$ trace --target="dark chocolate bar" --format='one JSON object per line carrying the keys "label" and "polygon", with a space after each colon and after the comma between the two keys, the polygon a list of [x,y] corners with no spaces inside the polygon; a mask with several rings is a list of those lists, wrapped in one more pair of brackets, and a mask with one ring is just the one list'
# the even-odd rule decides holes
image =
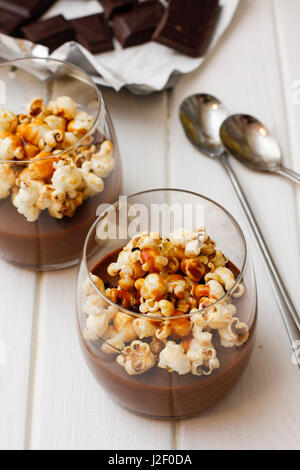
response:
{"label": "dark chocolate bar", "polygon": [[85,47],[92,53],[98,53],[113,50],[114,46],[113,45],[112,32],[105,18],[104,14],[96,14],[74,19],[69,21],[70,26],[73,28],[76,34],[76,40]]}
{"label": "dark chocolate bar", "polygon": [[206,51],[219,16],[220,10],[219,0],[171,0],[162,19],[153,36],[153,40],[160,43],[175,49],[183,53],[192,57],[201,57]]}
{"label": "dark chocolate bar", "polygon": [[98,0],[101,5],[102,5],[104,12],[105,16],[109,19],[110,19],[117,14],[123,13],[128,11],[132,9],[135,3],[136,5],[137,0]]}
{"label": "dark chocolate bar", "polygon": [[115,35],[123,47],[128,47],[142,44],[151,40],[152,35],[160,20],[165,10],[159,0],[147,0],[142,3],[138,4],[129,12],[115,16],[113,23],[113,29]]}
{"label": "dark chocolate bar", "polygon": [[76,36],[74,31],[69,24],[62,15],[60,15],[44,20],[33,23],[21,29],[25,38],[35,43],[38,43],[46,46],[52,51],[60,46],[66,42],[70,41],[75,40]]}
{"label": "dark chocolate bar", "polygon": [[54,4],[56,0],[0,0],[0,8],[22,17],[30,19],[36,19],[40,17],[44,13]]}
{"label": "dark chocolate bar", "polygon": [[21,17],[4,10],[0,9],[0,33],[11,35],[15,33],[20,27],[24,22],[24,18]]}

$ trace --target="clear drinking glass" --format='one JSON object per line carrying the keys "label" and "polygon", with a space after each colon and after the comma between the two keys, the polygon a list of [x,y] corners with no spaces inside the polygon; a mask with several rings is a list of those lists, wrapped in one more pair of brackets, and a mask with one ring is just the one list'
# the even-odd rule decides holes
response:
{"label": "clear drinking glass", "polygon": [[[99,89],[86,73],[71,64],[52,59],[40,58],[25,58],[0,65],[0,95],[1,100],[0,123],[0,256],[11,263],[34,270],[59,269],[78,263],[84,241],[91,226],[96,219],[97,206],[103,203],[112,204],[119,196],[121,190],[122,172],[119,150],[113,126]],[[32,102],[36,98],[43,98],[44,105],[39,100]],[[93,169],[98,163],[97,172]],[[74,101],[77,108],[71,106]]]}
{"label": "clear drinking glass", "polygon": [[[182,190],[159,189],[136,194],[118,202],[103,212],[91,229],[86,240],[78,276],[77,319],[81,346],[89,368],[110,397],[126,408],[137,414],[159,418],[173,419],[191,416],[215,404],[233,388],[245,370],[254,346],[257,309],[257,299],[255,277],[251,260],[244,236],[237,222],[222,206],[203,196]],[[234,274],[233,285],[222,298],[195,311],[198,317],[207,319],[211,312],[229,305],[240,325],[235,332],[242,335],[247,326],[249,337],[239,345],[231,345],[225,329],[221,331],[204,327],[204,333],[212,332],[212,340],[220,365],[210,372],[204,368],[194,369],[194,373],[185,371],[181,374],[169,369],[158,367],[161,352],[170,338],[159,344],[154,338],[135,338],[126,327],[136,320],[138,325],[146,319],[158,329],[163,330],[166,323],[182,326],[189,324],[195,312],[182,313],[180,317],[168,317],[141,313],[136,309],[129,310],[109,300],[91,273],[97,273],[107,288],[112,286],[107,270],[108,265],[117,259],[118,253],[137,233],[155,231],[168,238],[170,232],[183,227],[190,230],[205,226],[207,233],[229,260],[227,264]],[[137,374],[131,375],[120,364],[129,352],[125,347],[137,339],[150,346],[156,360],[155,365],[139,375],[139,367],[136,363]],[[189,334],[185,337],[173,338],[173,342],[184,349],[191,339]],[[116,331],[115,325],[120,328],[114,338],[110,340],[108,331]],[[97,248],[91,257],[87,254],[97,241]],[[116,324],[115,319],[119,312],[123,314]],[[221,345],[221,332],[223,340]]]}

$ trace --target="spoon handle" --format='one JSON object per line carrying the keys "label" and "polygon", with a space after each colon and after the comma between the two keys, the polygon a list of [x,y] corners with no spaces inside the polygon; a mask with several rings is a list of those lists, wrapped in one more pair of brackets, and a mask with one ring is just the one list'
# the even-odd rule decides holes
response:
{"label": "spoon handle", "polygon": [[229,162],[228,154],[225,151],[220,160],[224,167],[231,181],[237,196],[243,208],[248,221],[266,264],[267,265],[274,290],[291,344],[294,355],[293,357],[300,369],[300,357],[299,353],[300,347],[300,322],[298,314],[289,295],[272,257],[269,251],[263,236],[258,226],[257,222],[243,190]]}
{"label": "spoon handle", "polygon": [[283,166],[280,169],[276,170],[276,173],[286,177],[294,182],[298,184],[300,184],[300,174],[299,174],[294,171]]}

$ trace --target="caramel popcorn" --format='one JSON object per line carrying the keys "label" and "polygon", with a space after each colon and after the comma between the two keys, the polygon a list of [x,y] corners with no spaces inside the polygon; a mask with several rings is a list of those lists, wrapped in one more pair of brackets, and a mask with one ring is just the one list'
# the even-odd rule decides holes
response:
{"label": "caramel popcorn", "polygon": [[18,119],[16,115],[13,112],[2,109],[1,111],[0,109],[0,132],[7,132],[13,134],[15,133],[18,126]]}
{"label": "caramel popcorn", "polygon": [[132,342],[129,346],[124,349],[124,354],[117,357],[117,362],[124,367],[125,371],[130,375],[139,375],[144,373],[150,369],[155,365],[156,361],[154,356],[152,353],[149,345],[138,340]]}
{"label": "caramel popcorn", "polygon": [[[216,350],[213,344],[213,332],[217,331],[220,343],[225,348],[241,347],[249,338],[249,330],[247,325],[237,318],[237,309],[231,301],[232,297],[239,298],[244,292],[245,288],[241,282],[236,284],[234,272],[229,268],[230,264],[222,252],[216,250],[216,244],[206,233],[204,227],[194,232],[183,230],[175,232],[165,239],[157,232],[143,233],[133,238],[120,252],[115,262],[108,265],[107,272],[113,278],[118,278],[118,287],[105,289],[102,280],[92,273],[83,286],[83,310],[88,315],[85,328],[87,338],[99,338],[99,331],[104,330],[102,352],[109,354],[119,354],[117,361],[129,375],[141,374],[155,366],[182,375],[190,373],[197,376],[212,374],[220,365]],[[118,310],[118,305],[132,311],[132,316]],[[117,305],[108,307],[105,297]],[[134,313],[138,308],[143,317]],[[97,289],[103,293],[101,298]],[[231,296],[225,294],[231,290]]]}
{"label": "caramel popcorn", "polygon": [[[11,195],[13,204],[20,214],[24,215],[28,222],[35,222],[39,217],[42,211],[47,210],[52,217],[59,219],[66,217],[73,217],[76,210],[87,199],[101,193],[104,189],[104,181],[114,169],[113,144],[107,140],[99,146],[93,145],[93,136],[83,138],[90,130],[94,123],[93,117],[82,111],[78,111],[77,106],[73,99],[65,96],[57,99],[46,104],[42,98],[34,98],[26,107],[25,113],[17,115],[8,110],[0,110],[0,160],[8,161],[0,166],[0,199],[5,199]],[[66,149],[70,149],[82,138],[80,147],[64,152]]]}
{"label": "caramel popcorn", "polygon": [[191,369],[191,364],[189,359],[183,350],[181,346],[172,341],[169,341],[161,352],[159,356],[159,360],[158,367],[166,369],[170,372],[176,371],[179,375],[185,375],[189,373]]}
{"label": "caramel popcorn", "polygon": [[14,171],[9,164],[4,164],[0,165],[0,199],[4,199],[8,197],[14,185],[15,181],[15,173]]}

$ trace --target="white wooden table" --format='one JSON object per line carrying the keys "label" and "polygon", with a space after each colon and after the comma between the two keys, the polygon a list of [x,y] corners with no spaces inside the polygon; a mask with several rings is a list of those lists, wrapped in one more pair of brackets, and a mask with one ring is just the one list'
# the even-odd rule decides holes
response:
{"label": "white wooden table", "polygon": [[[0,262],[1,295],[0,304],[0,345],[6,344],[6,363],[0,366],[0,448],[7,449],[223,449],[300,449],[300,371],[291,363],[291,351],[276,302],[266,272],[229,183],[218,164],[199,155],[185,139],[178,118],[178,107],[183,98],[194,92],[209,92],[221,98],[232,112],[248,112],[261,118],[278,137],[284,150],[286,164],[300,172],[300,105],[293,95],[293,83],[300,79],[299,42],[300,1],[296,0],[241,0],[241,5],[229,31],[201,69],[182,80],[175,90],[144,98],[133,96],[126,92],[117,94],[110,90],[103,90],[105,99],[111,111],[121,146],[125,176],[125,193],[156,187],[179,187],[202,193],[220,202],[237,217],[247,234],[254,260],[259,292],[259,320],[257,345],[249,367],[243,378],[232,394],[220,404],[194,419],[174,423],[154,421],[133,416],[116,405],[103,392],[89,372],[82,358],[75,330],[74,296],[76,268],[60,272],[37,274],[21,270]],[[300,228],[300,188],[278,177],[253,173],[234,162],[235,167],[295,303],[300,311],[300,262],[299,250]]]}

